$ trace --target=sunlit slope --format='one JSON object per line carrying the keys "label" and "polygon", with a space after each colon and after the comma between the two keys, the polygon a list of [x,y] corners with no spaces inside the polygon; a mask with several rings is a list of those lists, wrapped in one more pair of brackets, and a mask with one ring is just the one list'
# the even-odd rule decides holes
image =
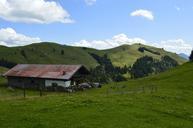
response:
{"label": "sunlit slope", "polygon": [[[179,64],[182,64],[187,61],[186,60],[178,56],[177,54],[165,51],[164,49],[161,49],[144,45],[140,44],[136,44],[132,45],[125,45],[112,49],[106,51],[108,54],[114,65],[121,66],[127,65],[131,65],[139,58],[145,56],[145,55],[150,56],[156,59],[159,59],[164,56],[167,55],[171,57],[176,60]],[[143,53],[138,50],[141,46],[142,47],[152,51],[153,52],[151,52],[144,50],[144,52]],[[155,54],[154,52],[158,53],[160,54]]]}

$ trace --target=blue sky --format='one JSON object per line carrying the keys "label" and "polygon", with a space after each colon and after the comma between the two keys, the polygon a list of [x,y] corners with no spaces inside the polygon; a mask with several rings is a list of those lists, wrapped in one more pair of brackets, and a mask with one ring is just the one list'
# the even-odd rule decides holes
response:
{"label": "blue sky", "polygon": [[[17,43],[18,41],[14,42],[14,38],[10,37],[5,39],[0,39],[1,44],[11,46],[12,42],[14,45],[24,45],[30,43],[30,38],[34,41],[51,41],[59,43],[80,46],[85,46],[97,48],[97,43],[101,49],[109,48],[123,44],[124,44],[124,41],[131,41],[128,44],[134,43],[137,39],[143,43],[159,47],[164,47],[166,50],[174,52],[183,52],[189,54],[193,45],[193,0],[114,0],[54,0],[56,1],[48,0],[38,0],[42,2],[37,4],[44,4],[49,2],[56,3],[56,5],[47,7],[38,5],[37,10],[36,9],[36,4],[33,5],[32,0],[1,0],[4,2],[0,2],[0,34],[5,32],[7,28],[13,29],[15,33],[26,37],[23,43]],[[53,10],[53,8],[59,8],[57,12],[46,13],[47,10]],[[144,11],[148,11],[145,13],[150,13],[153,19],[147,16],[144,16]],[[14,11],[6,11],[10,8],[16,7]],[[109,42],[112,46],[106,46]],[[23,8],[23,6],[28,7],[30,8]],[[30,11],[30,9],[34,9],[34,11]],[[135,16],[131,14],[135,12]],[[41,18],[45,16],[49,18]],[[103,48],[103,43],[106,43]],[[3,8],[5,5],[7,8]],[[5,14],[1,12],[5,11]],[[37,13],[43,13],[40,15]],[[4,32],[1,32],[2,28]]]}

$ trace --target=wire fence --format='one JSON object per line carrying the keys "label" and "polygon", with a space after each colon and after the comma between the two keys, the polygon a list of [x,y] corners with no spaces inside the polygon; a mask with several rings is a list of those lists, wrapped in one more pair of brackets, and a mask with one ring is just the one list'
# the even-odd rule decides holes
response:
{"label": "wire fence", "polygon": [[[157,93],[159,89],[158,86],[149,84],[151,85],[147,85],[135,86],[131,87],[128,85],[121,85],[117,86],[115,85],[107,87],[109,88],[103,89],[97,94],[102,95],[108,95],[106,96],[117,95],[134,94],[150,94]],[[65,94],[70,95],[70,92],[52,92],[44,90],[40,90],[16,89],[10,88],[12,87],[8,87],[2,86],[4,87],[0,87],[0,100],[9,99],[26,98],[40,97],[54,94]],[[89,93],[85,92],[82,90],[84,92],[78,91],[81,93],[78,93],[85,96],[89,94],[90,96],[90,90]],[[91,92],[92,94],[92,91]]]}
{"label": "wire fence", "polygon": [[144,86],[136,87],[128,89],[124,89],[125,87],[126,86],[112,87],[107,89],[106,91],[106,95],[116,95],[129,94],[133,94],[148,93],[154,93],[158,92],[158,86],[154,85],[150,85],[148,86]]}

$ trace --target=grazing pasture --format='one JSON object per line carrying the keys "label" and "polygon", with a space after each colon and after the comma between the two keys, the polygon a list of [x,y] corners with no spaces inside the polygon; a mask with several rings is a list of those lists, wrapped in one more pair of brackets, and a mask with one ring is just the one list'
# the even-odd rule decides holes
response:
{"label": "grazing pasture", "polygon": [[1,85],[0,90],[0,127],[19,128],[54,128],[58,127],[63,128],[116,128],[114,127],[123,128],[189,128],[193,127],[193,78],[192,80],[193,72],[193,63],[188,63],[161,74],[141,79],[126,81],[128,82],[115,83],[111,83],[100,89],[94,89],[73,93],[52,93],[46,92],[43,97],[39,97],[37,92],[28,90],[26,99],[21,95],[16,97],[14,94],[22,94],[22,90],[11,90],[6,88],[5,85],[6,81],[2,77],[0,80]]}

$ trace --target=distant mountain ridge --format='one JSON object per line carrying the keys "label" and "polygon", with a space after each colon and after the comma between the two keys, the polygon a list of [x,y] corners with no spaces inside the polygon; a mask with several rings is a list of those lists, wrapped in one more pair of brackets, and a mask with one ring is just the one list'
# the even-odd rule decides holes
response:
{"label": "distant mountain ridge", "polygon": [[180,53],[179,56],[187,60],[189,60],[189,56],[188,55],[184,53]]}
{"label": "distant mountain ridge", "polygon": [[[178,56],[177,54],[168,52],[163,49],[148,46],[140,44],[128,45],[124,45],[114,48],[106,50],[98,50],[89,48],[81,47],[77,47],[62,45],[54,43],[47,42],[44,42],[40,43],[35,43],[30,45],[17,47],[10,47],[0,46],[0,61],[5,61],[16,63],[38,64],[82,64],[88,67],[89,68],[93,68],[100,64],[97,61],[91,54],[95,54],[99,56],[103,56],[106,55],[111,61],[114,66],[117,66],[122,67],[126,65],[131,66],[137,59],[146,55],[146,56],[150,56],[156,59],[160,59],[164,56],[167,55],[176,60],[179,64],[182,64],[187,61],[183,58]],[[141,47],[143,50],[142,52],[140,49]]]}

